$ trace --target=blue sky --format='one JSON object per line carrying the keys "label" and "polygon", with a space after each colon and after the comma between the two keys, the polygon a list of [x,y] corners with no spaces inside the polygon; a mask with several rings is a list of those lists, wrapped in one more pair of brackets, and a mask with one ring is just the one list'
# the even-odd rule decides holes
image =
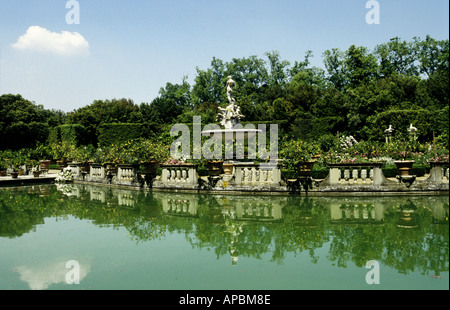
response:
{"label": "blue sky", "polygon": [[[306,50],[313,50],[312,65],[323,67],[322,52],[334,48],[345,50],[353,44],[371,49],[395,36],[408,41],[415,37],[425,38],[426,34],[440,40],[449,38],[449,0],[378,0],[380,7],[380,24],[366,24],[366,0],[271,0],[230,0],[226,1],[208,0],[132,0],[128,1],[110,0],[78,0],[80,7],[80,24],[70,24],[66,23],[66,14],[71,10],[66,8],[67,0],[0,0],[0,94],[7,93],[19,94],[49,109],[58,109],[68,112],[91,103],[98,99],[129,98],[136,103],[151,102],[166,83],[180,83],[186,74],[191,85],[196,75],[196,67],[207,70],[214,56],[225,61],[255,55],[266,60],[265,52],[278,51],[283,59],[292,62],[303,60]],[[26,32],[33,26],[34,32]]]}

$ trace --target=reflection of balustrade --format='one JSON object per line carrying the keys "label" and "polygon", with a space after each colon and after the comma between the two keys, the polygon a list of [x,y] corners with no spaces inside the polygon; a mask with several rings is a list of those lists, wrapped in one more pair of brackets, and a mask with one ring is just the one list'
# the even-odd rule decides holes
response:
{"label": "reflection of balustrade", "polygon": [[118,204],[122,206],[130,207],[134,207],[135,203],[135,195],[132,194],[134,193],[128,192],[118,192],[118,196],[117,194],[118,200]]}
{"label": "reflection of balustrade", "polygon": [[173,198],[162,198],[161,200],[163,207],[163,211],[165,214],[181,216],[197,216],[198,206],[198,199],[193,197],[188,197],[182,195],[178,196],[174,196]]}
{"label": "reflection of balustrade", "polygon": [[96,200],[101,202],[104,203],[106,202],[106,193],[104,191],[100,190],[91,189],[90,192],[90,200]]}
{"label": "reflection of balustrade", "polygon": [[380,185],[387,181],[386,180],[381,169],[382,165],[381,163],[363,163],[359,164],[330,164],[330,171],[328,176],[323,182],[332,185],[376,185]]}
{"label": "reflection of balustrade", "polygon": [[383,214],[377,214],[376,209],[373,205],[369,204],[361,204],[357,205],[349,204],[343,204],[341,205],[333,206],[331,211],[331,216],[333,221],[354,221],[358,222],[373,221],[381,221]]}
{"label": "reflection of balustrade", "polygon": [[182,165],[161,165],[162,170],[161,181],[164,186],[187,187],[196,187],[198,183],[198,179],[196,169],[196,165],[190,164],[186,164]]}
{"label": "reflection of balustrade", "polygon": [[[282,219],[282,208],[281,204],[277,202],[273,202],[269,203],[266,201],[251,199],[241,199],[237,198],[229,201],[226,208],[222,208],[222,214],[226,210],[228,210],[228,215],[235,219],[240,220],[265,221],[274,221]],[[233,206],[231,210],[231,206]]]}
{"label": "reflection of balustrade", "polygon": [[238,185],[265,186],[276,185],[280,185],[281,179],[281,171],[277,165],[265,165],[265,166],[257,164],[239,164],[235,163],[235,184]]}

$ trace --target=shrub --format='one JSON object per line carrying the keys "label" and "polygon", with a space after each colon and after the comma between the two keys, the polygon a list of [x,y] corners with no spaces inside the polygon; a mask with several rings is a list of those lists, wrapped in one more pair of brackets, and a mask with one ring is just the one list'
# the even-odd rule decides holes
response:
{"label": "shrub", "polygon": [[137,139],[142,137],[143,133],[143,125],[139,123],[110,123],[101,125],[98,129],[98,138],[99,146],[103,147],[108,146],[119,143],[124,143],[131,140]]}

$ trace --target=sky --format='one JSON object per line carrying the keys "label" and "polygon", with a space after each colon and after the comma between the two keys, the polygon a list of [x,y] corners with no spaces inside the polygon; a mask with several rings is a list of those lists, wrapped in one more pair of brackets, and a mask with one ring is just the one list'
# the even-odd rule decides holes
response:
{"label": "sky", "polygon": [[[346,51],[351,45],[364,46],[370,50],[396,36],[410,42],[415,36],[423,39],[428,35],[438,40],[449,39],[449,0],[270,0],[128,0],[0,0],[0,94],[17,94],[46,108],[70,112],[99,100],[127,98],[138,104],[145,102],[150,103],[167,83],[181,83],[185,75],[192,86],[198,69],[207,70],[214,57],[227,62],[233,59],[254,56],[267,60],[265,52],[278,51],[282,59],[292,62],[303,60],[308,49],[314,53],[310,65],[323,67],[322,53],[335,47]],[[379,23],[367,22],[377,16]],[[379,5],[378,15],[375,4]]]}

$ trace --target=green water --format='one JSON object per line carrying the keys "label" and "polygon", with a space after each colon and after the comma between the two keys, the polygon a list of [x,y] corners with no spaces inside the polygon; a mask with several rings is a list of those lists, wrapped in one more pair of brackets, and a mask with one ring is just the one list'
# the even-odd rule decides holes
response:
{"label": "green water", "polygon": [[[449,289],[449,196],[377,197],[321,197],[230,195],[207,195],[137,191],[75,184],[60,186],[36,186],[0,189],[0,289],[96,290],[101,289],[201,290],[264,290],[351,289],[372,290],[395,289]],[[76,270],[79,283],[71,283],[66,276]],[[77,261],[79,270],[65,264],[70,261]],[[368,261],[376,261],[379,267],[365,267]]]}

